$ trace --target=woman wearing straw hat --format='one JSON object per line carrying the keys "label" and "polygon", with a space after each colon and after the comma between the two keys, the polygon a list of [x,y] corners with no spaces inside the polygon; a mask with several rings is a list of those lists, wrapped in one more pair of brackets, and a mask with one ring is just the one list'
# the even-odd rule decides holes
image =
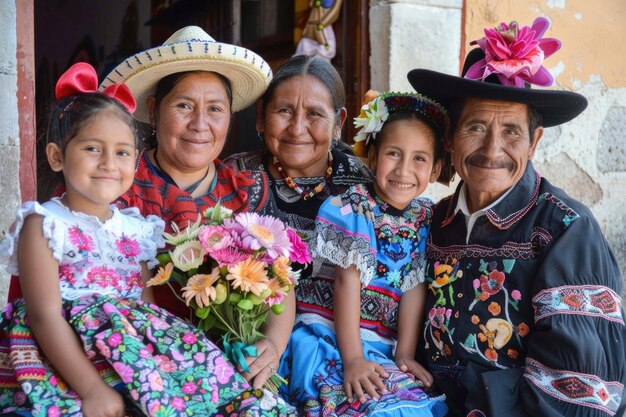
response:
{"label": "woman wearing straw hat", "polygon": [[[176,32],[160,46],[138,53],[122,62],[106,78],[99,88],[104,88],[113,83],[125,83],[137,98],[136,119],[151,124],[153,131],[152,142],[139,158],[134,184],[128,192],[119,199],[119,206],[137,206],[143,215],[153,214],[159,216],[170,226],[172,222],[182,227],[197,219],[198,214],[217,203],[236,212],[268,212],[271,200],[268,196],[267,178],[264,173],[238,172],[226,166],[217,158],[223,148],[232,118],[232,113],[248,107],[264,92],[272,77],[272,72],[268,64],[253,51],[238,46],[217,42],[199,27],[189,26]],[[277,323],[266,330],[266,338],[257,343],[257,355],[250,367],[251,373],[246,375],[258,389],[277,368],[281,344],[273,340],[287,341],[295,318],[292,307],[279,316],[271,316]],[[157,304],[182,317],[190,317],[189,308],[175,297],[166,286],[157,286],[154,290]]]}

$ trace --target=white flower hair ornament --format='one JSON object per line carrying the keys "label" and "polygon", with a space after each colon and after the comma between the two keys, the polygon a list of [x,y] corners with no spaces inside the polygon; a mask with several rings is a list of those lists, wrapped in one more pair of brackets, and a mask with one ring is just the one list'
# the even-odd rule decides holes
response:
{"label": "white flower hair ornament", "polygon": [[[386,92],[374,98],[362,107],[359,116],[354,119],[354,125],[358,130],[354,138],[353,150],[357,156],[366,157],[369,146],[374,142],[383,125],[392,114],[405,111],[412,111],[417,113],[421,120],[435,128],[438,138],[442,139],[447,123],[447,112],[440,104],[422,95],[414,93]],[[366,95],[371,97],[377,93],[370,90]]]}

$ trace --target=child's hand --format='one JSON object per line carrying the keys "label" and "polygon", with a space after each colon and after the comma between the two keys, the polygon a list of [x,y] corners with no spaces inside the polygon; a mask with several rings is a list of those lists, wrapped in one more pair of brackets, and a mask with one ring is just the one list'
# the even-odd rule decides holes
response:
{"label": "child's hand", "polygon": [[431,387],[434,381],[432,376],[425,368],[412,358],[406,357],[396,357],[396,363],[401,371],[413,374],[418,380],[422,382],[423,386],[427,389]]}
{"label": "child's hand", "polygon": [[125,406],[121,395],[116,391],[104,383],[103,383],[88,392],[88,394],[81,398],[82,402],[82,411],[84,417],[125,417]]}
{"label": "child's hand", "polygon": [[381,377],[387,378],[388,374],[381,365],[375,362],[369,361],[362,357],[360,357],[344,363],[344,387],[349,402],[353,402],[353,393],[361,403],[366,402],[365,392],[376,400],[379,399],[380,395],[386,393],[387,391]]}

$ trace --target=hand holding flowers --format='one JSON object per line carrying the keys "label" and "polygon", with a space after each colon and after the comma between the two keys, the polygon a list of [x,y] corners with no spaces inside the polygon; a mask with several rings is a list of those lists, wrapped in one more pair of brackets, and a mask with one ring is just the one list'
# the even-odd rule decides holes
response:
{"label": "hand holding flowers", "polygon": [[205,212],[202,218],[182,230],[173,225],[174,233],[165,235],[166,242],[172,247],[168,254],[161,257],[161,267],[155,277],[147,283],[148,286],[167,284],[171,278],[181,285],[181,298],[194,311],[199,329],[221,333],[224,349],[231,360],[245,371],[250,372],[244,356],[256,356],[255,342],[264,338],[262,327],[267,321],[269,314],[279,314],[284,310],[283,298],[295,287],[300,273],[292,269],[291,262],[305,264],[312,261],[307,248],[297,233],[277,218],[250,213],[234,214],[219,205]]}

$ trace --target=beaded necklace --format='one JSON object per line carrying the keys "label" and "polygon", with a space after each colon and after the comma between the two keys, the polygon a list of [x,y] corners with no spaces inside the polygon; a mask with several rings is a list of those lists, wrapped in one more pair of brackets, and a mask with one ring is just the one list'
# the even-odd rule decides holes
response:
{"label": "beaded necklace", "polygon": [[325,172],[325,177],[311,189],[304,190],[296,183],[294,179],[286,174],[277,157],[273,155],[273,165],[284,180],[288,187],[292,189],[301,195],[305,201],[311,198],[325,189],[333,171],[332,164],[333,158],[330,150],[328,153],[328,165]]}

